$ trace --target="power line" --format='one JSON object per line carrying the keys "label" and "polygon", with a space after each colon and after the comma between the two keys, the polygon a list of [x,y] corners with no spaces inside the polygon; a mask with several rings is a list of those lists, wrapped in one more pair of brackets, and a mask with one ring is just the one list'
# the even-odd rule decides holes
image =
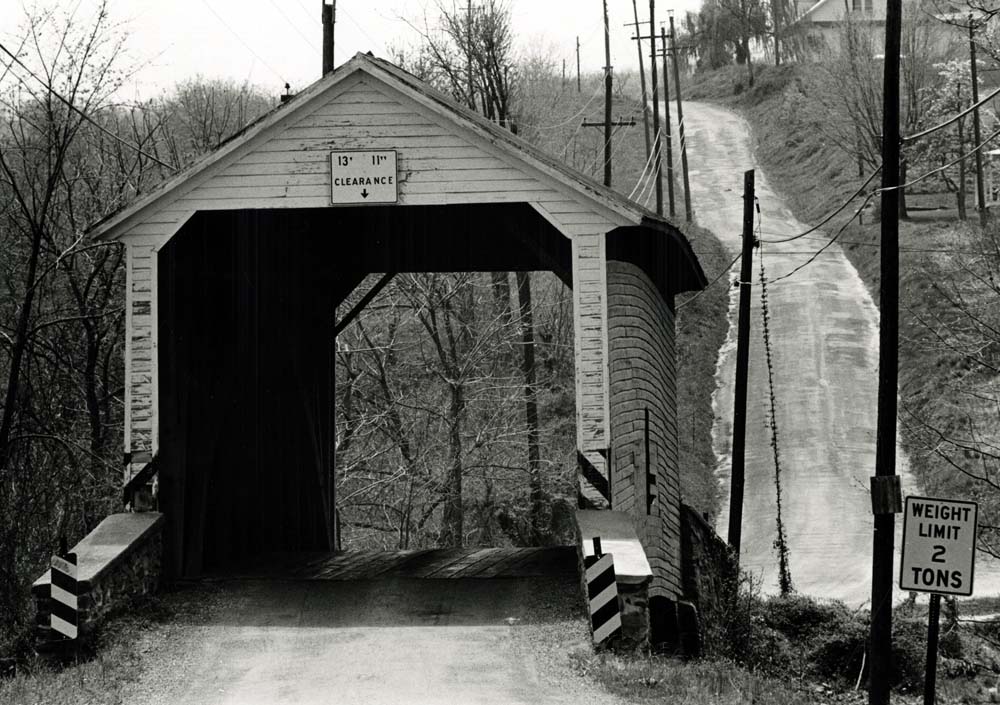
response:
{"label": "power line", "polygon": [[918,133],[908,136],[901,137],[901,143],[904,144],[915,141],[934,132],[944,128],[985,104],[1000,93],[999,87],[988,95],[961,112],[941,123]]}
{"label": "power line", "polygon": [[781,239],[762,241],[770,244],[778,244],[795,240],[806,236],[818,230],[846,208],[856,198],[861,194],[868,185],[881,171],[881,165],[874,170],[860,187],[846,200],[836,209],[830,213],[818,223],[814,226],[803,232],[796,235]]}
{"label": "power line", "polygon": [[227,22],[213,9],[207,0],[201,0],[207,8],[246,49],[283,82],[286,82],[285,77],[264,60]]}
{"label": "power line", "polygon": [[320,48],[294,24],[278,3],[273,0],[269,0],[270,4],[276,9],[293,29],[301,37],[313,48],[320,52]]}
{"label": "power line", "polygon": [[846,229],[849,224],[859,215],[861,211],[876,194],[878,192],[872,192],[866,196],[864,200],[861,204],[855,211],[851,218],[846,221],[831,238],[804,263],[796,267],[789,272],[773,279],[768,283],[774,283],[790,277],[816,260],[816,258],[830,247]]}
{"label": "power line", "polygon": [[0,42],[0,50],[10,56],[13,62],[23,69],[33,78],[41,84],[48,92],[99,130],[119,143],[129,148],[172,171],[176,171],[177,167],[167,163],[155,156],[145,151],[140,147],[125,140],[98,123],[78,107],[58,93],[47,83],[38,76]]}
{"label": "power line", "polygon": [[658,153],[661,142],[658,138],[662,130],[660,130],[654,137],[654,141],[656,146],[650,153],[635,186],[628,196],[631,200],[642,183],[643,185],[642,191],[645,191],[645,186],[643,182],[648,178],[647,174],[654,159],[654,153]]}
{"label": "power line", "polygon": [[537,130],[547,130],[559,128],[569,124],[573,122],[586,111],[603,89],[603,85],[599,84],[592,95],[580,110],[565,120],[560,122],[549,125],[540,125],[536,123],[524,122],[518,122],[518,126],[532,127]]}
{"label": "power line", "polygon": [[707,291],[732,269],[735,264],[741,259],[743,253],[740,253],[709,283],[692,297],[686,301],[680,303],[675,306],[675,311],[679,310],[685,306],[688,305],[698,298]]}
{"label": "power line", "polygon": [[959,163],[973,154],[977,153],[988,143],[1000,135],[1000,130],[997,130],[977,146],[949,163],[934,169],[906,183],[892,187],[886,188],[881,188],[876,192],[883,192],[908,188],[933,175]]}

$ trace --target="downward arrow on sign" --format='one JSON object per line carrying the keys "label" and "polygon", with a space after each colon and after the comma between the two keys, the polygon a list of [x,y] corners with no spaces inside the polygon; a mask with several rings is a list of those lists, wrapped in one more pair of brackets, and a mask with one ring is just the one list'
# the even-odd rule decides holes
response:
{"label": "downward arrow on sign", "polygon": [[367,189],[363,189],[362,193],[361,191],[361,195],[363,198],[367,198],[368,194]]}

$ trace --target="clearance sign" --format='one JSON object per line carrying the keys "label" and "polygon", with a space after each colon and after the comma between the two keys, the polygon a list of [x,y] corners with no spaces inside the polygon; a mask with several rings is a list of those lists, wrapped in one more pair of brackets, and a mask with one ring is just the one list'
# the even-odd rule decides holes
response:
{"label": "clearance sign", "polygon": [[978,505],[973,502],[907,496],[905,504],[900,580],[900,588],[905,591],[916,591],[950,595],[971,596],[973,591],[974,560]]}

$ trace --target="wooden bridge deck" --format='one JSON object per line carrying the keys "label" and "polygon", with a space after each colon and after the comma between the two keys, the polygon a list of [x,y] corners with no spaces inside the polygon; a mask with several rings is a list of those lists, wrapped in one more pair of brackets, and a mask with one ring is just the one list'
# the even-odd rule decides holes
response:
{"label": "wooden bridge deck", "polygon": [[213,573],[210,577],[240,578],[287,578],[305,580],[349,581],[393,577],[433,579],[493,578],[571,575],[577,572],[577,554],[574,546],[527,548],[471,548],[388,551],[293,554],[267,554]]}

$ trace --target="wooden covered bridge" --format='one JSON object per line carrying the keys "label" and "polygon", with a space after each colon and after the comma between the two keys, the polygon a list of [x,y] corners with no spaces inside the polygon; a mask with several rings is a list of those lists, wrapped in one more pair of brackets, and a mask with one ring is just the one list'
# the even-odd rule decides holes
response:
{"label": "wooden covered bridge", "polygon": [[157,504],[165,516],[164,569],[172,575],[197,575],[215,564],[255,552],[330,548],[334,511],[331,448],[333,390],[330,383],[335,310],[370,273],[552,270],[572,289],[575,331],[576,426],[581,509],[612,509],[632,517],[653,571],[650,594],[676,599],[680,593],[679,504],[675,394],[674,295],[705,287],[705,277],[685,237],[668,221],[589,179],[382,59],[359,54],[154,191],[95,226],[97,237],[120,240],[127,246],[126,483],[155,459]]}

